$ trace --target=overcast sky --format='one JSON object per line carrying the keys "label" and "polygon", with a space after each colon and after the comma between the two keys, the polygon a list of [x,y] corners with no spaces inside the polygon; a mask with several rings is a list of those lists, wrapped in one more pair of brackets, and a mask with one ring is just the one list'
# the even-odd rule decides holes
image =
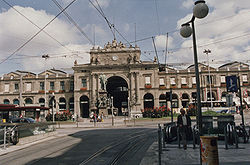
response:
{"label": "overcast sky", "polygon": [[[47,33],[42,32],[35,36],[32,40],[19,50],[21,46],[35,35],[42,28],[52,20],[60,11],[57,5],[51,0],[5,0],[0,2],[0,75],[17,70],[24,70],[38,73],[45,69],[55,68],[67,71],[72,67],[75,60],[79,63],[89,63],[89,56],[88,52],[94,42],[96,46],[102,47],[108,42],[113,41],[113,36],[105,20],[90,3],[89,0],[77,0],[70,6],[66,10],[67,14],[79,25],[84,35],[69,21],[63,13],[59,16],[44,29]],[[115,35],[118,42],[122,41],[123,43],[132,42],[136,39],[141,40],[136,43],[142,50],[141,60],[153,60],[155,55],[151,37],[155,37],[158,53],[161,63],[165,63],[164,59],[166,46],[166,35],[168,32],[168,49],[167,64],[176,64],[176,67],[182,67],[181,63],[188,64],[193,64],[192,38],[184,39],[179,34],[180,25],[191,19],[194,0],[97,0],[102,10],[106,17],[115,27],[123,37],[121,37],[116,31]],[[198,47],[198,60],[203,63],[207,61],[207,56],[203,53],[204,49],[210,49],[209,59],[210,63],[214,66],[233,61],[238,61],[249,63],[250,58],[250,5],[249,0],[207,0],[206,2],[210,10],[208,16],[203,19],[195,21],[197,43]],[[56,0],[64,9],[72,0]],[[47,54],[51,57],[45,61],[41,56]],[[14,9],[7,5],[4,1],[8,2]],[[97,7],[96,0],[91,0]]]}

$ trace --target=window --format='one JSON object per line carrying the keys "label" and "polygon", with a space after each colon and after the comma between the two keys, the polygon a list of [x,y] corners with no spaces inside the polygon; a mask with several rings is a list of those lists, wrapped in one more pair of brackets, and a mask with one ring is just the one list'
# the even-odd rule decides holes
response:
{"label": "window", "polygon": [[182,77],[181,80],[181,84],[187,84],[186,77]]}
{"label": "window", "polygon": [[248,81],[247,76],[248,75],[242,75],[243,82],[247,82]]}
{"label": "window", "polygon": [[10,101],[8,99],[4,99],[4,104],[10,104]]}
{"label": "window", "polygon": [[87,87],[87,82],[86,78],[82,78],[82,87]]}
{"label": "window", "polygon": [[159,80],[159,84],[160,86],[164,86],[165,85],[164,82],[164,78],[160,78]]}
{"label": "window", "polygon": [[149,75],[148,77],[147,75],[145,78],[145,84],[151,84],[150,79]]}
{"label": "window", "polygon": [[9,84],[5,84],[4,87],[4,92],[9,92]]}
{"label": "window", "polygon": [[54,90],[54,82],[50,82],[50,90]]}
{"label": "window", "polygon": [[26,98],[25,100],[25,104],[33,104],[33,102],[31,98]]}
{"label": "window", "polygon": [[74,89],[74,81],[70,81],[70,91],[73,91]]}
{"label": "window", "polygon": [[192,77],[192,84],[196,84],[196,77]]}
{"label": "window", "polygon": [[44,90],[44,82],[40,82],[40,90]]}
{"label": "window", "polygon": [[60,81],[60,90],[65,90],[65,85],[64,81]]}
{"label": "window", "polygon": [[221,76],[221,83],[226,83],[226,81],[225,76]]}
{"label": "window", "polygon": [[176,84],[175,79],[176,78],[172,77],[170,79],[170,83],[171,85],[175,85]]}
{"label": "window", "polygon": [[66,108],[66,102],[65,98],[61,97],[63,98],[59,98],[59,110],[65,110]]}
{"label": "window", "polygon": [[20,84],[16,83],[14,85],[14,90],[17,91],[19,90],[19,85]]}
{"label": "window", "polygon": [[31,83],[26,83],[26,91],[31,91]]}
{"label": "window", "polygon": [[13,104],[19,105],[19,100],[18,99],[14,99],[13,102]]}

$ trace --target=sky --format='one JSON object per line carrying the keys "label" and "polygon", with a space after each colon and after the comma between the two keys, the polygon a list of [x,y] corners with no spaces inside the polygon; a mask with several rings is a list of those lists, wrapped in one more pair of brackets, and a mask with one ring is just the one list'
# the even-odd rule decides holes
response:
{"label": "sky", "polygon": [[[70,73],[75,60],[80,64],[89,63],[89,51],[93,46],[98,47],[103,47],[107,42],[111,42],[114,38],[113,34],[104,18],[106,18],[117,30],[114,34],[117,41],[128,45],[129,43],[135,45],[135,40],[137,40],[136,44],[141,48],[141,61],[152,61],[156,55],[154,50],[153,39],[154,38],[160,63],[165,63],[165,56],[167,64],[176,68],[184,68],[189,65],[193,64],[193,58],[192,37],[186,38],[182,38],[179,33],[180,26],[191,19],[195,0],[82,0],[75,0],[65,11],[74,21],[77,25],[77,27],[60,11],[57,2],[63,9],[73,1],[71,0],[2,0],[0,2],[0,75],[1,75],[17,70],[24,70],[39,73],[46,69],[56,68]],[[237,61],[250,64],[250,16],[250,5],[249,0],[207,0],[206,3],[209,8],[209,14],[204,19],[195,19],[195,25],[197,44],[199,62],[210,65],[216,67],[229,62]],[[105,17],[103,17],[90,2],[91,1],[100,11],[100,7]],[[202,52],[206,49],[211,50],[211,53],[207,55]],[[50,55],[47,59],[42,58],[43,55]]]}

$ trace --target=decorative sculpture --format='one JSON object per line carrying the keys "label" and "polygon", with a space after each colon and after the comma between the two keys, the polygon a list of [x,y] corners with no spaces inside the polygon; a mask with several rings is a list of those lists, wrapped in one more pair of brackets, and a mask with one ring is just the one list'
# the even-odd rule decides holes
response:
{"label": "decorative sculpture", "polygon": [[99,77],[101,85],[101,89],[105,91],[106,91],[107,79],[105,75],[103,74],[102,73]]}

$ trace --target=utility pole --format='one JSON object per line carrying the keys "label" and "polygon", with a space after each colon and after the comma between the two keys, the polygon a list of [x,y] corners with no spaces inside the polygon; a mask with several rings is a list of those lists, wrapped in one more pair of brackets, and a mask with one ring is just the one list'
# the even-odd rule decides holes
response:
{"label": "utility pole", "polygon": [[19,106],[20,108],[23,104],[22,94],[23,90],[23,85],[22,78],[23,80],[23,75],[21,72],[20,77],[20,82],[19,95]]}
{"label": "utility pole", "polygon": [[209,80],[210,94],[211,110],[212,110],[213,106],[212,99],[212,95],[211,82],[210,69],[209,62],[209,58],[208,54],[211,53],[211,50],[207,49],[206,51],[206,49],[202,52],[205,53],[207,56],[208,68],[209,76]]}
{"label": "utility pole", "polygon": [[42,58],[46,59],[45,60],[45,73],[44,86],[44,95],[45,99],[44,97],[45,101],[45,108],[46,106],[46,101],[47,103],[46,94],[46,78],[47,74],[46,65],[46,61],[49,57],[49,56],[47,53],[46,55],[42,55]]}

